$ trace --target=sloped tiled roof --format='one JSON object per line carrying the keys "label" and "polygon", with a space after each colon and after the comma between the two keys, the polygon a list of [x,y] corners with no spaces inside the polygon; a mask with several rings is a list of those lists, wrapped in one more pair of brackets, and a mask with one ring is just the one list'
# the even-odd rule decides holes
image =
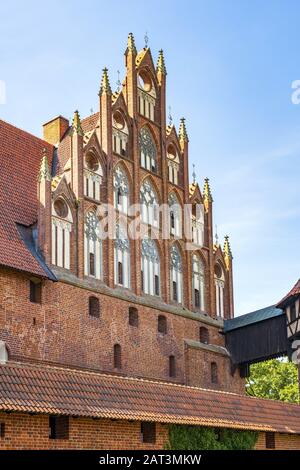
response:
{"label": "sloped tiled roof", "polygon": [[42,155],[43,148],[47,149],[49,163],[51,166],[53,153],[53,146],[42,140],[0,119],[0,199],[1,203],[0,220],[0,264],[37,275],[46,277],[47,275],[35,256],[27,248],[17,228],[17,223],[27,226],[31,225],[37,221],[37,177]]}
{"label": "sloped tiled roof", "polygon": [[291,290],[277,305],[277,307],[284,307],[284,304],[285,306],[287,300],[288,300],[292,297],[300,295],[300,279],[299,279]]}
{"label": "sloped tiled roof", "polygon": [[224,322],[224,331],[227,332],[239,328],[243,327],[269,319],[283,314],[283,311],[275,306],[269,306],[246,314],[244,315],[238,316],[232,319],[226,320]]}
{"label": "sloped tiled roof", "polygon": [[97,112],[81,120],[81,126],[84,133],[84,134],[93,130],[94,130],[98,123],[99,119],[99,112]]}
{"label": "sloped tiled roof", "polygon": [[223,392],[154,381],[107,375],[93,372],[49,366],[15,363],[8,363],[0,366],[0,410],[78,416],[153,421],[164,423],[176,423],[282,432],[283,433],[300,433],[300,406],[266,399],[258,399],[227,392]]}

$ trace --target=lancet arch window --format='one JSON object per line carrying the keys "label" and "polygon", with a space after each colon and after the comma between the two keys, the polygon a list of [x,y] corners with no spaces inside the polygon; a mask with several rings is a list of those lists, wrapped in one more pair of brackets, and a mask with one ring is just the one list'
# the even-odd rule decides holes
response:
{"label": "lancet arch window", "polygon": [[98,279],[102,279],[102,249],[101,228],[99,220],[94,211],[91,211],[87,213],[85,220],[84,233],[84,269],[85,275]]}
{"label": "lancet arch window", "polygon": [[114,208],[126,214],[128,213],[129,203],[129,185],[127,176],[124,170],[119,166],[115,169],[113,178],[114,194]]}
{"label": "lancet arch window", "polygon": [[142,222],[151,225],[155,227],[159,227],[159,205],[157,195],[150,181],[148,179],[143,182],[140,192],[141,216]]}
{"label": "lancet arch window", "polygon": [[90,150],[86,155],[84,161],[84,196],[88,197],[97,201],[100,201],[101,195],[101,186],[103,177],[103,173],[101,165],[94,151]]}
{"label": "lancet arch window", "polygon": [[117,110],[113,115],[113,123],[112,121],[113,126],[112,130],[113,136],[113,152],[124,157],[128,157],[128,128],[127,123],[121,111]]}
{"label": "lancet arch window", "polygon": [[115,284],[126,288],[130,288],[130,242],[127,235],[125,228],[118,224],[117,223],[116,230],[116,236],[114,244],[115,276]]}
{"label": "lancet arch window", "polygon": [[181,254],[179,249],[177,245],[172,245],[170,252],[170,279],[171,297],[174,302],[183,303],[183,267]]}
{"label": "lancet arch window", "polygon": [[157,173],[157,151],[155,143],[151,134],[147,127],[143,127],[140,131],[139,138],[140,156],[141,166],[145,169],[152,172]]}
{"label": "lancet arch window", "polygon": [[192,280],[193,298],[193,302],[194,308],[203,311],[205,310],[205,271],[204,264],[202,260],[198,254],[194,254],[192,260]]}
{"label": "lancet arch window", "polygon": [[169,144],[168,148],[167,149],[167,156],[168,174],[169,182],[173,184],[178,185],[179,183],[179,178],[180,162],[178,153],[176,148],[173,144]]}
{"label": "lancet arch window", "polygon": [[141,71],[138,75],[138,109],[140,114],[144,116],[151,121],[155,121],[155,113],[156,93],[152,78],[146,71]]}
{"label": "lancet arch window", "polygon": [[223,268],[219,265],[221,264],[216,264],[214,270],[215,293],[216,303],[216,315],[224,318],[224,298],[225,278]]}
{"label": "lancet arch window", "polygon": [[73,221],[71,212],[69,207],[64,198],[58,197],[54,202],[52,206],[52,264],[66,269],[70,269],[70,236],[72,229],[72,225]]}
{"label": "lancet arch window", "polygon": [[197,245],[202,247],[204,244],[204,209],[203,204],[197,203],[197,202],[193,204],[192,209],[192,237],[193,243]]}
{"label": "lancet arch window", "polygon": [[160,260],[158,250],[155,241],[149,238],[144,238],[142,241],[141,272],[142,286],[142,291],[146,294],[156,296],[160,296]]}
{"label": "lancet arch window", "polygon": [[180,204],[175,194],[171,193],[169,196],[168,200],[170,219],[170,233],[175,236],[181,238],[182,234],[182,209]]}

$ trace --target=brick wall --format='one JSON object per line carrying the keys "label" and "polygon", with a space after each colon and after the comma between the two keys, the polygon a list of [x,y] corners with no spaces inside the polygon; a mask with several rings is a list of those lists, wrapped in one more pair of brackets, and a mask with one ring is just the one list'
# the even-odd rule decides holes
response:
{"label": "brick wall", "polygon": [[[120,372],[127,375],[148,377],[156,379],[169,380],[169,356],[174,355],[176,359],[176,376],[173,381],[201,386],[210,384],[209,371],[206,378],[206,361],[214,360],[219,365],[220,377],[218,388],[232,390],[234,381],[229,375],[230,361],[217,354],[210,353],[209,357],[200,350],[193,350],[187,378],[185,340],[199,341],[199,328],[204,325],[209,331],[211,344],[224,346],[224,337],[219,332],[218,328],[193,319],[152,308],[132,303],[61,282],[43,281],[41,305],[29,301],[29,279],[21,274],[6,270],[0,270],[0,338],[6,342],[9,349],[10,357],[19,357],[111,372]],[[91,317],[88,312],[88,300],[90,295],[96,295],[100,301],[100,318]],[[122,349],[122,371],[113,369],[113,345],[119,343]],[[128,308],[133,305],[139,310],[139,327],[133,327],[128,324]],[[157,320],[160,313],[167,318],[167,334],[163,335],[157,331]]]}
{"label": "brick wall", "polygon": [[[186,359],[187,381],[189,385],[203,388],[223,390],[243,394],[245,393],[245,380],[240,377],[238,369],[233,373],[231,367],[231,362],[229,358],[221,355],[210,352],[211,351],[200,350],[193,347],[186,346]],[[216,361],[218,379],[217,383],[212,383],[211,378],[211,363]]]}
{"label": "brick wall", "polygon": [[[156,423],[156,440],[155,444],[143,443],[141,436],[141,422],[134,422],[117,420],[82,418],[70,418],[69,425],[69,439],[49,439],[49,417],[45,415],[33,415],[18,413],[0,413],[0,423],[5,423],[5,432],[4,437],[0,437],[0,450],[29,449],[35,450],[40,449],[70,449],[129,450],[162,450],[168,439],[168,425]],[[300,436],[296,435],[275,433],[275,446],[276,450],[300,450]],[[265,441],[265,433],[260,431],[256,447],[257,450],[266,450]]]}
{"label": "brick wall", "polygon": [[69,439],[49,439],[49,417],[45,415],[13,414],[0,413],[0,423],[5,423],[5,434],[4,438],[0,438],[0,449],[18,450],[25,449],[37,450],[38,449],[99,449],[110,450],[114,449],[121,450],[126,449],[130,450],[155,449],[162,449],[168,437],[168,425],[156,424],[156,444],[143,443],[141,437],[141,422],[118,421],[103,419],[79,418],[70,418],[69,425]]}
{"label": "brick wall", "polygon": [[[275,450],[300,450],[300,435],[287,434],[275,433]],[[255,449],[260,450],[266,450],[266,433],[262,432],[259,435],[255,448]]]}

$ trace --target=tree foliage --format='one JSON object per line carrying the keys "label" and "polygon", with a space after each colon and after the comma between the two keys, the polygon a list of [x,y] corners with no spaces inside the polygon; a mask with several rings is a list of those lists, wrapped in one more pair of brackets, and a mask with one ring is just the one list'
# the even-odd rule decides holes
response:
{"label": "tree foliage", "polygon": [[169,428],[169,442],[166,449],[175,450],[248,450],[253,449],[257,440],[258,433],[251,431],[243,431],[227,429],[219,429],[196,426],[178,425],[171,425]]}
{"label": "tree foliage", "polygon": [[267,398],[289,402],[299,402],[298,368],[296,364],[290,362],[286,359],[273,359],[267,361],[251,365],[250,370],[250,376],[246,385],[246,391],[248,395],[258,397]]}

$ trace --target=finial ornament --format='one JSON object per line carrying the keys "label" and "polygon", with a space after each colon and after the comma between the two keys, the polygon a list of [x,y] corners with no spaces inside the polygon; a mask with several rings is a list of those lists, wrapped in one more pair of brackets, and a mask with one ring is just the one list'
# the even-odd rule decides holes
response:
{"label": "finial ornament", "polygon": [[195,186],[196,182],[196,175],[195,168],[195,164],[193,164],[193,171],[192,175],[193,179],[193,183]]}
{"label": "finial ornament", "polygon": [[148,38],[148,33],[147,30],[144,37],[145,45],[145,49],[149,48],[148,47],[149,37]]}
{"label": "finial ornament", "polygon": [[204,203],[206,210],[208,210],[209,204],[214,201],[213,200],[209,183],[209,179],[207,178],[205,178],[203,193]]}
{"label": "finial ornament", "polygon": [[121,86],[120,76],[120,72],[118,69],[117,73],[118,77],[117,83],[116,81],[117,88],[117,92],[120,92]]}
{"label": "finial ornament", "polygon": [[183,141],[188,142],[188,137],[185,124],[185,118],[181,118],[180,120],[179,135],[179,140]]}
{"label": "finial ornament", "polygon": [[42,180],[51,181],[51,175],[49,166],[48,161],[47,152],[46,148],[44,148],[42,154],[42,158],[38,175],[38,181],[41,182]]}
{"label": "finial ornament", "polygon": [[103,73],[102,77],[100,90],[99,94],[101,95],[105,93],[107,94],[111,94],[111,89],[108,74],[108,70],[106,67],[103,69]]}
{"label": "finial ornament", "polygon": [[80,135],[83,135],[83,129],[82,131],[80,116],[78,110],[75,110],[73,118],[72,125],[73,132],[75,132]]}
{"label": "finial ornament", "polygon": [[168,108],[169,114],[168,113],[169,124],[168,122],[169,127],[171,127],[173,123],[173,120],[171,110],[171,106],[169,106]]}
{"label": "finial ornament", "polygon": [[157,64],[156,70],[161,73],[165,75],[167,74],[165,63],[163,52],[162,48],[159,52],[159,54]]}
{"label": "finial ornament", "polygon": [[127,46],[128,50],[129,51],[134,53],[138,52],[137,51],[135,44],[135,40],[133,34],[134,33],[129,33],[128,38]]}
{"label": "finial ornament", "polygon": [[225,238],[223,250],[225,263],[228,271],[230,268],[230,264],[233,258],[228,234],[223,238]]}

